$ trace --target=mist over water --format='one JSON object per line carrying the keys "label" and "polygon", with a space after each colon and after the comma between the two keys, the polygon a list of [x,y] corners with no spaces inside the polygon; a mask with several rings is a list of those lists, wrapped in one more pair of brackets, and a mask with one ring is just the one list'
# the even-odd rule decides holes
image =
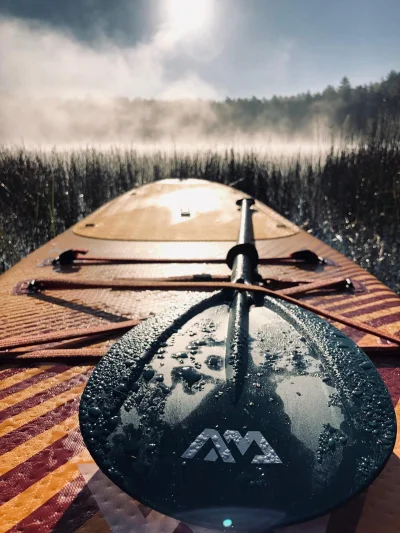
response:
{"label": "mist over water", "polygon": [[[168,62],[184,42],[184,36],[177,35],[166,26],[161,27],[148,42],[140,43],[135,46],[120,46],[101,36],[93,43],[80,42],[70,34],[35,22],[27,22],[17,19],[0,17],[0,142],[54,144],[62,143],[127,142],[146,137],[146,127],[149,122],[157,139],[171,138],[175,135],[194,137],[202,131],[204,124],[211,124],[214,118],[207,102],[183,102],[163,114],[153,117],[148,105],[139,103],[132,109],[128,100],[140,97],[174,100],[190,98],[217,99],[221,97],[218,90],[200,78],[196,73],[189,70],[183,76],[171,77],[167,71]],[[182,130],[179,125],[189,111],[196,119]]]}
{"label": "mist over water", "polygon": [[333,140],[328,117],[322,109],[318,109],[318,121],[312,115],[295,134],[284,119],[274,119],[268,128],[255,115],[244,128],[247,115],[222,102],[226,88],[214,86],[189,69],[182,75],[171,75],[169,64],[182,46],[196,57],[208,61],[217,54],[221,44],[212,32],[196,44],[188,40],[188,35],[177,32],[167,24],[160,25],[150,40],[131,46],[121,46],[101,35],[91,43],[78,40],[70,33],[41,23],[0,16],[0,143],[17,146],[66,149],[74,149],[94,146],[100,150],[112,146],[136,147],[145,150],[223,150],[227,148],[238,150],[266,150],[282,154],[294,154],[300,151],[310,153],[323,152],[331,147]]}

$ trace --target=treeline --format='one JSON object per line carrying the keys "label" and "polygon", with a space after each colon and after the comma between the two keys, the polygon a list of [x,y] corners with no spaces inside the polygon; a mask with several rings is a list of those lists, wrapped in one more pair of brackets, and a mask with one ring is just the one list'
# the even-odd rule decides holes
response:
{"label": "treeline", "polygon": [[344,77],[338,87],[329,86],[322,92],[313,94],[309,92],[289,97],[256,98],[236,99],[227,98],[224,102],[208,102],[209,107],[202,102],[162,102],[154,100],[130,100],[126,98],[119,99],[119,105],[133,113],[144,107],[147,112],[147,120],[143,130],[144,134],[151,137],[156,132],[156,125],[174,116],[180,116],[179,126],[186,128],[195,122],[202,125],[206,134],[227,134],[233,131],[253,133],[269,130],[282,134],[321,130],[327,127],[336,129],[341,128],[348,133],[375,135],[382,126],[398,125],[400,117],[400,72],[391,71],[384,81],[351,87],[348,77]]}
{"label": "treeline", "polygon": [[222,102],[197,100],[171,101],[120,98],[110,99],[97,99],[93,97],[65,100],[0,94],[0,142],[28,140],[56,143],[73,141],[78,142],[109,141],[116,143],[123,141],[134,141],[185,140],[198,142],[208,136],[217,140],[232,139],[232,135],[253,135],[270,133],[277,135],[309,135],[314,138],[331,134],[336,137],[339,129],[340,134],[383,138],[389,140],[400,140],[400,72],[392,71],[382,82],[353,87],[345,76],[338,87],[328,86],[323,92],[314,94],[308,93],[290,97],[235,99],[228,98]]}
{"label": "treeline", "polygon": [[384,81],[367,85],[351,86],[348,78],[344,77],[338,87],[328,86],[323,92],[313,94],[309,92],[290,97],[279,97],[275,96],[271,99],[242,99],[234,100],[228,99],[222,104],[214,104],[217,113],[223,118],[227,108],[231,120],[243,130],[250,130],[255,127],[265,127],[277,125],[284,131],[300,131],[310,127],[316,128],[325,125],[335,128],[344,128],[347,132],[357,134],[378,134],[378,128],[389,124],[398,123],[400,116],[400,72],[391,71]]}

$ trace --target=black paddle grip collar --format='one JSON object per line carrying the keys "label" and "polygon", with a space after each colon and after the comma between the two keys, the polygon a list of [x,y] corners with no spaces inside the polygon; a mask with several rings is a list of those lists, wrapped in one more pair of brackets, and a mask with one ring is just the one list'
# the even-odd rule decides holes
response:
{"label": "black paddle grip collar", "polygon": [[259,258],[257,250],[254,244],[250,243],[241,243],[243,244],[238,244],[234,246],[229,250],[226,258],[226,262],[230,269],[232,270],[235,259],[238,255],[244,255],[248,257],[251,263],[252,268],[255,269],[258,264]]}
{"label": "black paddle grip collar", "polygon": [[243,202],[246,201],[247,201],[249,207],[250,207],[255,204],[255,200],[252,198],[243,198],[236,201],[236,205],[241,206],[242,206]]}

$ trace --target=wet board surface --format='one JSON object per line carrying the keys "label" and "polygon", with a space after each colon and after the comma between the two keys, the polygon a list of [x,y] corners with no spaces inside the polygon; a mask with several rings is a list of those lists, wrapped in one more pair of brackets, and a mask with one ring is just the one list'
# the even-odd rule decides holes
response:
{"label": "wet board surface", "polygon": [[[35,364],[22,362],[15,366],[4,363],[0,368],[0,494],[0,532],[49,531],[133,531],[190,533],[199,531],[162,515],[130,499],[100,473],[85,447],[80,434],[77,415],[80,397],[93,365],[84,362],[74,366],[62,363]],[[227,266],[206,263],[134,265],[111,265],[71,266],[56,270],[50,266],[39,266],[43,260],[55,257],[66,248],[86,248],[91,255],[133,257],[205,259],[215,257],[223,258],[236,239],[237,231],[222,239],[200,241],[193,237],[186,242],[168,236],[168,240],[114,240],[110,237],[82,236],[70,229],[33,253],[0,277],[0,339],[115,323],[128,318],[146,317],[169,308],[172,303],[179,305],[188,296],[181,292],[145,291],[130,293],[126,291],[92,290],[55,291],[31,296],[14,296],[11,291],[17,282],[31,278],[67,276],[71,279],[107,279],[190,275],[202,273],[230,275]],[[339,276],[348,277],[360,284],[361,290],[355,293],[336,292],[311,294],[302,298],[311,303],[396,334],[400,333],[400,302],[399,297],[361,268],[312,236],[296,228],[293,234],[274,238],[267,237],[256,242],[260,257],[279,257],[306,248],[334,261],[333,265],[314,268],[276,265],[263,266],[258,270],[264,276],[313,280]],[[397,532],[400,521],[398,502],[400,487],[400,447],[398,443],[388,464],[366,493],[326,517],[306,526],[294,526],[293,531],[340,532],[344,531],[366,533],[381,531],[385,533]],[[335,324],[361,346],[380,350],[373,359],[389,390],[398,416],[400,389],[399,354],[385,355],[388,342],[339,324]],[[128,213],[123,216],[126,236],[133,225]]]}
{"label": "wet board surface", "polygon": [[[181,182],[174,180],[164,180],[156,184],[151,184],[129,192],[106,206],[74,227],[74,232],[78,235],[101,239],[137,241],[235,241],[240,220],[240,211],[235,202],[246,195],[229,187],[193,179],[187,179],[183,188]],[[255,238],[260,240],[281,238],[297,234],[298,228],[258,201],[254,209],[253,220]]]}

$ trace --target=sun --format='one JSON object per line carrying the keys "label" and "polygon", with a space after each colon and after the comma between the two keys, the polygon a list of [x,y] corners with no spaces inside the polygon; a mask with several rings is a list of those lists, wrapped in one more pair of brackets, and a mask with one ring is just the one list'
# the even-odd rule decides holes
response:
{"label": "sun", "polygon": [[167,22],[174,31],[181,35],[199,33],[203,30],[206,29],[212,17],[214,0],[166,0],[166,8]]}

